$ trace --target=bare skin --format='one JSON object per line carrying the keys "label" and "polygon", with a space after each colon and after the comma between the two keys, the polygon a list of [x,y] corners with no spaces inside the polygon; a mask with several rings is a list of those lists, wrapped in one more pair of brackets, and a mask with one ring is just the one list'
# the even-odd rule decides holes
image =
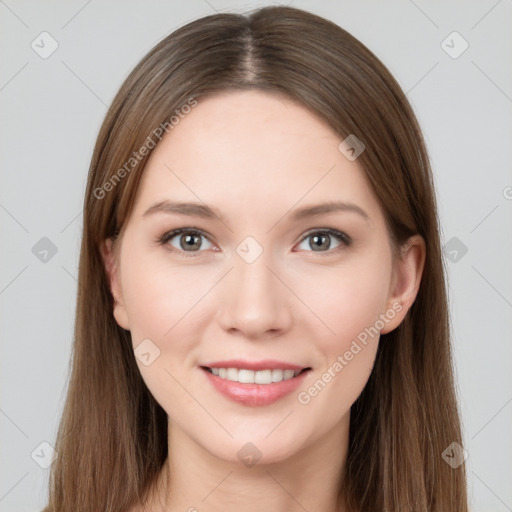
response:
{"label": "bare skin", "polygon": [[[169,456],[155,491],[145,510],[209,511],[334,511],[347,450],[350,408],[366,384],[374,362],[379,336],[369,337],[357,353],[353,343],[365,329],[375,325],[382,335],[398,327],[416,297],[425,260],[425,245],[420,235],[411,238],[395,272],[383,213],[361,167],[337,150],[342,139],[308,110],[282,97],[258,91],[227,92],[203,99],[156,147],[146,166],[133,211],[114,247],[108,240],[102,249],[115,300],[114,317],[121,327],[130,330],[134,349],[147,338],[161,353],[148,367],[136,359],[148,388],[169,417]],[[249,360],[275,359],[311,368],[296,391],[267,406],[250,406],[232,401],[214,389],[200,366],[206,362],[237,358]],[[143,215],[151,206],[164,200],[195,202],[217,209],[223,220],[158,211]],[[293,220],[294,210],[337,200],[359,206],[365,216],[353,210],[339,210]],[[237,454],[248,442],[257,447],[260,457],[255,465],[246,466]],[[180,227],[190,230],[158,244],[163,234]],[[328,228],[347,234],[351,244],[324,232]],[[263,252],[252,262],[247,262],[240,254],[255,254],[259,246]],[[199,237],[191,249],[183,242],[188,234]],[[244,252],[236,251],[247,236],[254,240]],[[325,384],[318,392],[309,391],[319,379]]]}

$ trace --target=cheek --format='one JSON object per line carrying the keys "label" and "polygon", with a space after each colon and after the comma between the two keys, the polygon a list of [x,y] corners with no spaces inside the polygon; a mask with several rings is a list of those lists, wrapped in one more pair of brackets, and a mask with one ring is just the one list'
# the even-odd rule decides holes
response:
{"label": "cheek", "polygon": [[[199,300],[215,282],[202,282],[192,270],[173,268],[169,265],[163,266],[157,262],[149,263],[150,259],[141,254],[134,252],[126,259],[123,280],[123,291],[130,324],[132,343],[140,373],[152,395],[166,411],[180,411],[179,415],[183,422],[190,413],[190,397],[184,389],[189,389],[190,369],[193,365],[196,346],[201,337],[198,333],[202,328],[199,316],[201,309]],[[149,364],[145,359],[137,355],[149,353]]]}
{"label": "cheek", "polygon": [[138,357],[137,362],[144,381],[157,401],[167,410],[171,410],[170,404],[180,404],[185,407],[190,398],[183,388],[194,374],[200,342],[204,337],[205,323],[207,319],[205,308],[209,311],[214,310],[208,293],[218,280],[218,271],[214,276],[212,271],[200,273],[194,266],[172,264],[164,257],[156,257],[148,252],[132,250],[124,261],[123,284],[123,293],[130,324],[132,343],[136,357],[139,352],[148,352],[143,347],[148,346],[151,352],[157,355],[152,363],[146,367]]}
{"label": "cheek", "polygon": [[[374,326],[384,308],[388,298],[391,270],[391,259],[389,255],[377,249],[373,251],[368,250],[357,256],[350,256],[343,262],[335,267],[318,269],[314,274],[304,279],[300,293],[307,298],[307,304],[318,316],[325,326],[318,332],[324,341],[322,352],[332,355],[333,351],[343,350],[356,337],[367,328]],[[300,283],[297,276],[296,283]],[[303,275],[308,275],[304,270]]]}
{"label": "cheek", "polygon": [[326,294],[320,299],[324,302],[323,317],[333,333],[324,329],[321,336],[316,336],[316,349],[319,353],[322,364],[312,373],[305,386],[297,397],[299,403],[309,417],[315,418],[321,417],[325,425],[334,425],[347,413],[366,385],[374,364],[379,341],[379,329],[377,325],[384,297],[379,287],[374,285],[374,281],[360,279],[356,288],[347,287],[334,293]]}
{"label": "cheek", "polygon": [[124,262],[123,275],[123,294],[131,328],[134,344],[144,338],[153,338],[158,341],[173,337],[181,322],[185,324],[194,313],[194,305],[208,289],[208,283],[199,280],[197,274],[192,270],[177,266],[168,264],[164,258],[155,258],[141,251],[132,251]]}
{"label": "cheek", "polygon": [[[317,281],[316,293],[310,295],[310,302],[312,309],[319,312],[322,320],[329,328],[318,330],[316,337],[316,347],[321,356],[322,364],[309,381],[307,386],[298,398],[299,403],[313,415],[320,414],[327,423],[336,421],[348,411],[365,386],[373,367],[383,320],[381,314],[387,299],[391,266],[391,260],[382,253],[376,253],[344,267]],[[393,318],[389,315],[388,321]]]}

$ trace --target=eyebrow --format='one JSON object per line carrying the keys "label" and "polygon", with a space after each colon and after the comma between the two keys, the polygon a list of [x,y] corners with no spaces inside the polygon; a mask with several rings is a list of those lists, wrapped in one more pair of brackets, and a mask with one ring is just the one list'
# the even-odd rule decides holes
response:
{"label": "eyebrow", "polygon": [[[177,214],[187,216],[194,216],[203,218],[214,219],[224,222],[224,219],[218,210],[203,203],[191,202],[181,202],[165,200],[154,204],[143,213],[144,217],[154,213]],[[349,202],[334,201],[315,205],[307,206],[294,210],[291,214],[291,219],[295,221],[324,214],[335,212],[352,212],[358,214],[369,222],[369,216],[361,207]]]}

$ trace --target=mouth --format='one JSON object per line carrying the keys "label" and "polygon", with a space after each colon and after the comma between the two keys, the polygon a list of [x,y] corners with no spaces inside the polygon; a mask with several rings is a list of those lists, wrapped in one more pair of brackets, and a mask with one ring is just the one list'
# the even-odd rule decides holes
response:
{"label": "mouth", "polygon": [[224,397],[239,404],[247,406],[263,406],[271,404],[289,395],[301,385],[313,369],[309,367],[304,367],[271,360],[258,363],[238,361],[225,361],[203,365],[199,367],[214,389]]}

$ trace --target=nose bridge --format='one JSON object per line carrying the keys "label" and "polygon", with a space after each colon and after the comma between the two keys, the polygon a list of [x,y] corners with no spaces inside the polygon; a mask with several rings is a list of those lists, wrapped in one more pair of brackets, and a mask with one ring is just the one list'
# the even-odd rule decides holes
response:
{"label": "nose bridge", "polygon": [[238,250],[245,247],[241,243],[233,257],[233,269],[229,274],[226,284],[222,290],[222,295],[220,317],[223,328],[227,330],[234,329],[241,331],[248,337],[257,337],[268,331],[278,331],[287,329],[290,323],[291,312],[289,306],[289,293],[281,281],[273,273],[277,273],[273,266],[271,250],[263,250],[255,259],[244,256],[251,253],[251,249],[245,253]]}

